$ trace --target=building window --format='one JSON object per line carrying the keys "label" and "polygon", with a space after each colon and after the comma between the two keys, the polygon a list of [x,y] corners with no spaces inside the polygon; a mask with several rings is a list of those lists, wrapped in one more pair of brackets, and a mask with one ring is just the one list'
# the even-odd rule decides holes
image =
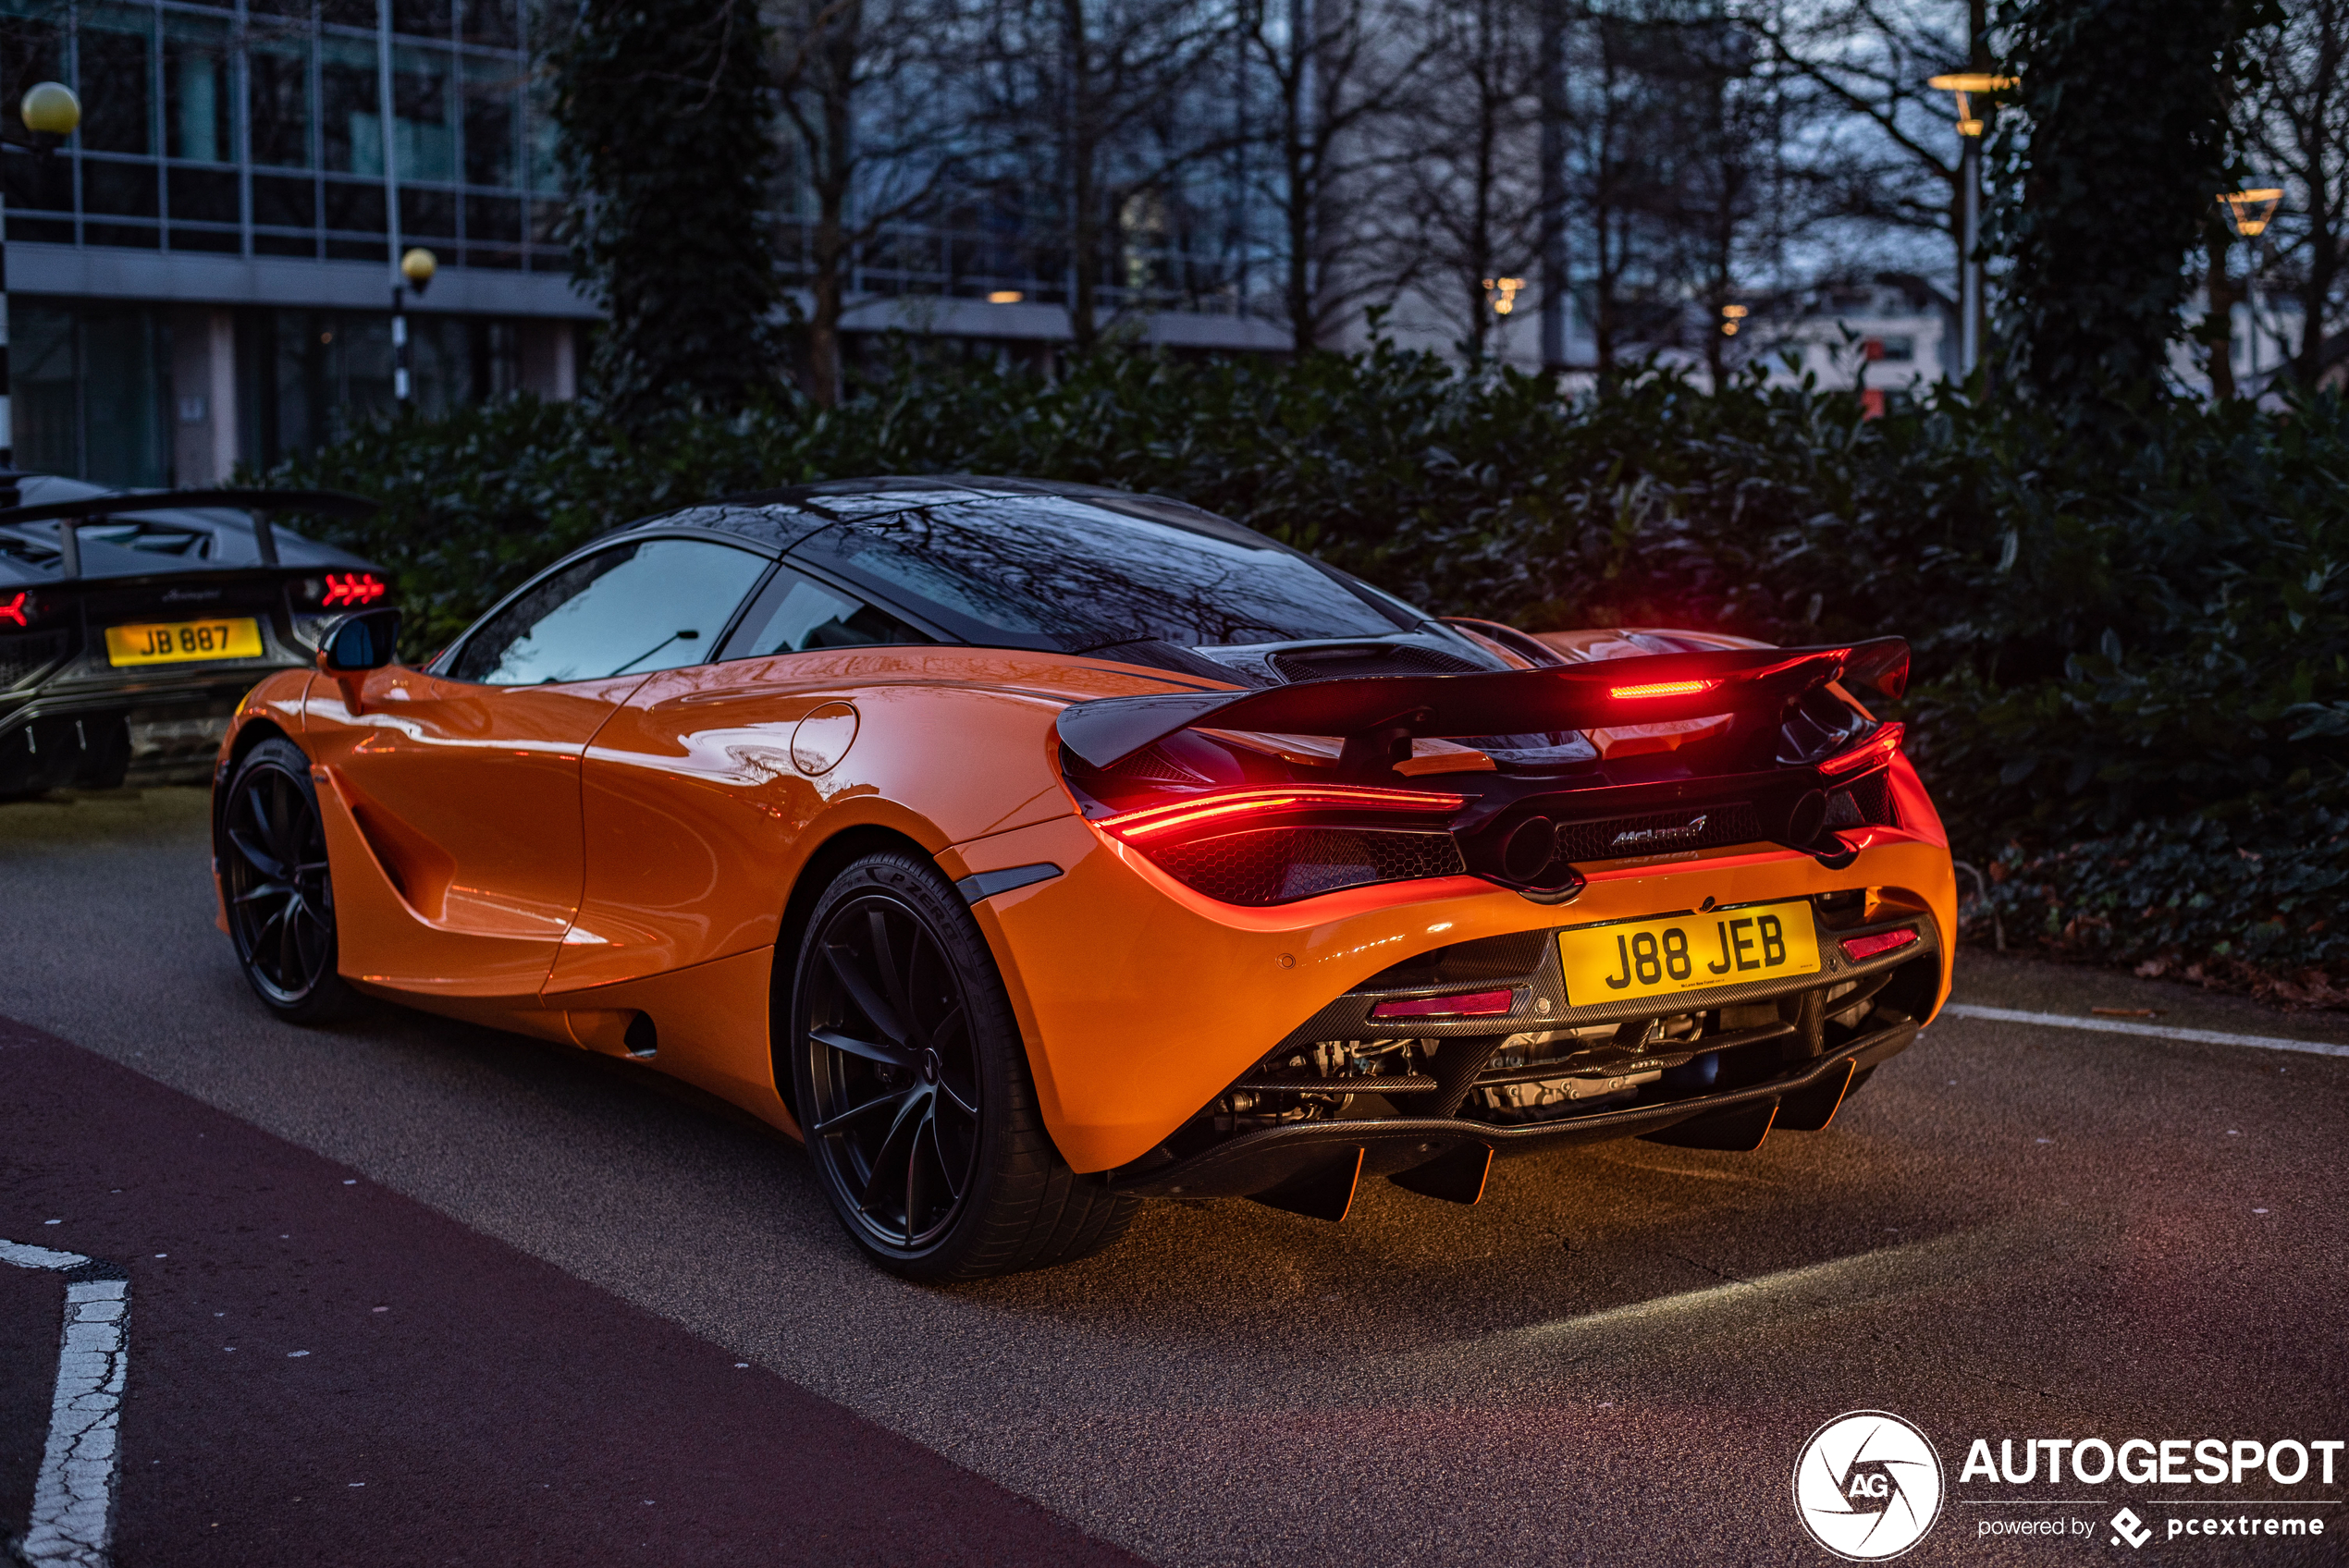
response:
{"label": "building window", "polygon": [[19,300],[11,300],[11,367],[18,462],[28,472],[58,473],[118,486],[157,486],[171,484],[169,430],[166,416],[170,398],[168,331],[156,307]]}
{"label": "building window", "polygon": [[227,165],[235,160],[234,96],[225,23],[174,15],[168,18],[165,46],[166,155],[176,160]]}

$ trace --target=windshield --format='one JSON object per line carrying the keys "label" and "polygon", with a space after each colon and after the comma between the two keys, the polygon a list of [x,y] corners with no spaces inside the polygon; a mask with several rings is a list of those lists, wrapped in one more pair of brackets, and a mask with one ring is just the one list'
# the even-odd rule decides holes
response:
{"label": "windshield", "polygon": [[1138,496],[1132,507],[1052,495],[968,500],[845,522],[813,535],[795,550],[971,641],[1073,652],[1146,638],[1193,647],[1388,635],[1415,625],[1419,618],[1301,557],[1226,521]]}

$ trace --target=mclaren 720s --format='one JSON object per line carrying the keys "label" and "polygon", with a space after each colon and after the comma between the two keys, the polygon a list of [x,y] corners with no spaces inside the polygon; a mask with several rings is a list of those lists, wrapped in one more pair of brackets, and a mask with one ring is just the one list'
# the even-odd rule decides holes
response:
{"label": "mclaren 720s", "polygon": [[1726,1151],[1821,1128],[1933,1015],[1948,990],[1956,900],[1946,836],[1890,723],[1863,703],[1901,692],[1909,652],[1899,639],[1789,649],[1679,631],[1528,634],[1493,622],[1437,619],[1226,519],[1148,495],[957,476],[830,483],[692,508],[616,531],[541,572],[424,664],[393,662],[397,610],[369,607],[324,629],[315,669],[273,674],[244,699],[218,758],[213,802],[220,920],[259,998],[298,1022],[375,998],[630,1060],[721,1096],[804,1142],[846,1232],[879,1266],[916,1279],[971,1279],[1079,1257],[1115,1240],[1146,1197],[1242,1197],[1337,1220],[1369,1175],[1433,1199],[1477,1202],[1497,1155],[1628,1136]]}

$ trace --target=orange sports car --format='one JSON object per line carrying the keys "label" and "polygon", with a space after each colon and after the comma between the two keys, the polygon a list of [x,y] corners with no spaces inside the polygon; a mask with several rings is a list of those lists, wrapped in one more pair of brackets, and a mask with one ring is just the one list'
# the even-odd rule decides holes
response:
{"label": "orange sports car", "polygon": [[1899,639],[1792,650],[1679,631],[1529,635],[1491,622],[1440,619],[1223,518],[1152,496],[960,476],[820,484],[684,509],[610,533],[537,575],[423,666],[392,662],[397,610],[367,609],[326,630],[315,669],[275,674],[245,698],[218,759],[214,801],[221,921],[256,994],[284,1017],[313,1021],[369,996],[632,1060],[699,1085],[804,1140],[848,1234],[880,1266],[919,1279],[966,1279],[1071,1259],[1113,1242],[1146,1196],[1238,1196],[1339,1219],[1367,1173],[1433,1198],[1476,1202],[1497,1154],[1630,1135],[1713,1149],[1754,1148],[1771,1130],[1814,1131],[1933,1015],[1948,990],[1956,898],[1944,830],[1900,744],[1861,696],[1900,694],[1909,655]]}

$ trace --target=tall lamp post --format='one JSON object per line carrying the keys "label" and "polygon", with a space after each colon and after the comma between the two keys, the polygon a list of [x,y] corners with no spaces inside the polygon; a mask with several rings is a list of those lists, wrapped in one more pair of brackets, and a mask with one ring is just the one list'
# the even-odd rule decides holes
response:
{"label": "tall lamp post", "polygon": [[1982,267],[1975,254],[1978,244],[1981,177],[1981,143],[1986,122],[1974,112],[1973,98],[2016,86],[2015,78],[1975,72],[1937,75],[1929,79],[1928,87],[1955,94],[1958,129],[1962,143],[1960,165],[1962,250],[1960,289],[1960,379],[1969,379],[1979,362],[1983,286]]}
{"label": "tall lamp post", "polygon": [[2245,277],[2245,299],[2249,319],[2249,364],[2245,379],[2255,400],[2261,393],[2257,382],[2260,370],[2260,331],[2257,284],[2261,247],[2260,239],[2284,194],[2280,189],[2264,188],[2220,193],[2217,199],[2227,206],[2232,229],[2240,237],[2252,242]]}
{"label": "tall lamp post", "polygon": [[[28,88],[20,103],[19,114],[30,139],[19,139],[0,133],[0,143],[11,149],[44,155],[54,151],[79,125],[81,108],[74,92],[61,82],[43,81]],[[7,358],[8,331],[6,301],[5,232],[5,197],[0,195],[0,506],[12,507],[21,502],[20,475],[15,466],[13,425]]]}
{"label": "tall lamp post", "polygon": [[412,400],[411,352],[405,297],[412,288],[419,302],[437,272],[437,258],[429,249],[411,248],[401,256],[399,271],[401,281],[392,284],[392,335],[395,358],[394,386],[396,400],[404,405]]}

